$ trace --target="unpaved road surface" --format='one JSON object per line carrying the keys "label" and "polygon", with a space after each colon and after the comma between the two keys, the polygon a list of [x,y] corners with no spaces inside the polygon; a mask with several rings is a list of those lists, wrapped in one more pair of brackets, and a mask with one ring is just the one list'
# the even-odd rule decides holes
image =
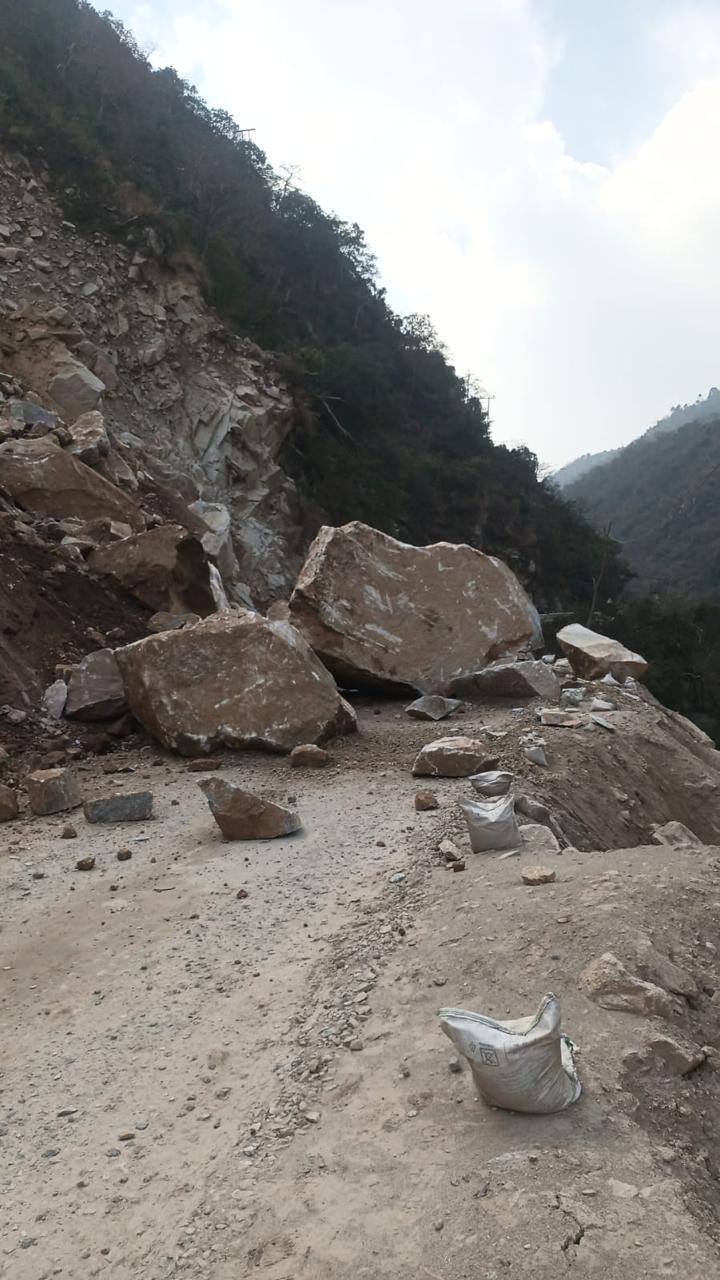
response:
{"label": "unpaved road surface", "polygon": [[[90,827],[75,813],[76,840],[60,838],[69,816],[19,820],[2,828],[2,1010],[0,1274],[23,1280],[62,1276],[261,1278],[490,1280],[500,1276],[706,1277],[717,1273],[717,1077],[713,1054],[688,1078],[628,1072],[622,1058],[647,1035],[647,1019],[603,1010],[580,993],[577,977],[587,961],[609,949],[626,958],[640,933],[694,974],[698,999],[676,1002],[675,1029],[720,1052],[715,983],[720,990],[720,856],[715,848],[553,853],[557,883],[529,889],[519,880],[523,860],[468,855],[466,872],[454,875],[438,863],[437,840],[461,831],[454,802],[469,791],[466,780],[432,781],[441,809],[417,815],[410,766],[418,746],[449,730],[480,734],[550,802],[576,844],[638,844],[649,820],[689,819],[711,841],[715,755],[650,702],[618,712],[618,734],[549,732],[554,769],[541,774],[523,763],[517,736],[535,723],[532,709],[485,709],[437,727],[408,721],[396,703],[360,707],[361,734],[331,745],[331,768],[293,771],[284,758],[224,755],[221,774],[282,802],[294,795],[305,823],[302,835],[262,844],[223,843],[188,764],[149,747],[112,755],[108,775],[99,759],[80,767],[86,794],[153,788],[156,820],[119,827]],[[562,995],[566,1028],[580,1047],[584,1096],[563,1115],[535,1118],[490,1110],[477,1100],[469,1072],[451,1072],[452,1048],[437,1029],[440,1005],[466,1006],[502,1017],[529,1013],[547,989]],[[97,869],[78,873],[74,863],[92,852]]]}

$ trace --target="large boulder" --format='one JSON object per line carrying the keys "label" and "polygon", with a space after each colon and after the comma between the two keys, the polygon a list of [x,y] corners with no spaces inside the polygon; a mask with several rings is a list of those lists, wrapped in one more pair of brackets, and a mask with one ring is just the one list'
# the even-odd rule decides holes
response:
{"label": "large boulder", "polygon": [[485,746],[480,740],[462,736],[438,739],[425,745],[416,756],[412,771],[414,776],[449,777],[466,777],[494,769],[498,762],[497,757],[489,757]]}
{"label": "large boulder", "polygon": [[570,662],[575,673],[584,679],[597,679],[609,674],[620,680],[630,676],[639,678],[647,671],[648,663],[640,655],[629,650],[619,642],[578,624],[571,624],[561,629],[557,634],[557,640]]}
{"label": "large boulder", "polygon": [[453,691],[465,698],[493,697],[530,698],[539,696],[549,700],[558,700],[561,692],[560,684],[550,667],[541,661],[526,660],[514,662],[499,662],[491,664],[483,670],[453,682]]}
{"label": "large boulder", "polygon": [[472,674],[498,657],[515,654],[528,647],[539,631],[539,616],[517,579],[504,563],[469,546],[441,543],[426,547],[412,547],[357,521],[338,528],[323,526],[313,543],[290,600],[290,618],[341,684],[387,690],[411,688],[423,693],[446,693],[458,678]]}
{"label": "large boulder", "polygon": [[200,541],[179,524],[165,524],[123,540],[97,547],[89,554],[88,563],[93,572],[110,575],[142,602],[155,610],[175,614],[193,613],[205,616],[227,606],[218,571],[209,561]]}
{"label": "large boulder", "polygon": [[187,755],[199,755],[223,745],[238,749],[258,748],[287,753],[296,745],[319,741],[356,729],[355,713],[341,697],[332,678],[297,631],[287,623],[272,622],[247,610],[218,612],[190,628],[159,633],[116,651],[130,708],[138,720],[163,744]]}
{"label": "large boulder", "polygon": [[85,464],[52,442],[50,436],[41,439],[13,440],[0,445],[0,483],[22,509],[61,520],[71,518],[89,521],[106,518],[127,523],[132,530],[139,531],[145,527],[145,519],[134,501]]}

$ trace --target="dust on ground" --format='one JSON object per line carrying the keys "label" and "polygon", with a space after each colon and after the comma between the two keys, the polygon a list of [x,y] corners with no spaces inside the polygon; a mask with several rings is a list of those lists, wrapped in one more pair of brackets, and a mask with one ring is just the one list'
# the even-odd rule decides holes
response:
{"label": "dust on ground", "polygon": [[[1,960],[2,1010],[0,1274],[23,1280],[60,1276],[262,1278],[490,1280],[504,1275],[636,1277],[704,1277],[717,1271],[716,1058],[685,1078],[628,1076],[622,1057],[641,1040],[647,1020],[602,1010],[579,991],[578,976],[587,961],[608,950],[628,959],[638,933],[694,974],[700,995],[678,1013],[678,1029],[718,1052],[719,851],[649,848],[650,824],[679,818],[712,845],[720,820],[716,755],[688,725],[644,697],[617,712],[617,732],[544,729],[553,768],[544,772],[524,761],[518,737],[536,724],[533,706],[480,708],[437,726],[409,721],[398,703],[359,704],[360,734],[331,744],[332,765],[321,771],[291,769],[285,758],[224,753],[217,760],[223,776],[283,802],[295,797],[305,825],[301,835],[261,844],[223,842],[187,763],[146,744],[77,765],[87,795],[152,787],[156,820],[122,827],[89,827],[80,813],[4,824]],[[456,800],[470,792],[467,780],[413,780],[409,769],[419,746],[450,731],[481,735],[522,780],[521,789],[546,802],[576,848],[552,855],[557,881],[534,889],[520,884],[521,859],[467,855],[467,871],[455,875],[440,864],[435,850],[442,835],[462,836]],[[525,1014],[553,988],[562,996],[565,1027],[579,1046],[584,1096],[564,1114],[535,1118],[494,1111],[477,1102],[469,1073],[450,1072],[451,1048],[436,1024],[440,1005],[465,1006],[501,1017]],[[416,814],[412,801],[419,784],[437,791],[440,809]],[[76,872],[78,858],[95,855],[95,872]],[[78,838],[61,838],[69,820]]]}

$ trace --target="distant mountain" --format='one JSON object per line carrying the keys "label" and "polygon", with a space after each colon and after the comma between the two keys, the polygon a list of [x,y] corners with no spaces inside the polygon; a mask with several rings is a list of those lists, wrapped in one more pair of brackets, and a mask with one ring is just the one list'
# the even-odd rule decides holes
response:
{"label": "distant mountain", "polygon": [[594,468],[612,460],[620,452],[619,448],[592,454],[585,454],[564,466],[554,473],[552,478],[559,487],[564,489],[579,480]]}
{"label": "distant mountain", "polygon": [[[660,434],[671,433],[691,423],[720,416],[720,390],[713,386],[706,397],[699,397],[695,403],[674,406],[669,414],[646,431],[640,439],[650,438]],[[554,473],[553,480],[560,488],[565,489],[579,481],[592,470],[611,461],[624,451],[620,448],[584,455],[567,464]]]}
{"label": "distant mountain", "polygon": [[[576,502],[599,530],[612,524],[612,538],[620,543],[621,554],[637,576],[629,589],[647,594],[677,597],[690,603],[705,600],[720,603],[720,393],[715,388],[706,399],[695,406],[679,408],[605,464],[592,468],[564,490],[566,497]],[[695,421],[691,413],[699,410]]]}

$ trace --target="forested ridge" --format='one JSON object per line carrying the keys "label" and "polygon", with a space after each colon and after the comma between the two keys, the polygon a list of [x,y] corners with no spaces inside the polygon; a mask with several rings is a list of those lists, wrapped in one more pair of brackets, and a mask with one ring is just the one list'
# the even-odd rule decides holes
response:
{"label": "forested ridge", "polygon": [[[69,216],[82,225],[127,238],[136,222],[150,223],[168,261],[192,259],[211,299],[231,326],[281,355],[285,373],[295,389],[299,410],[286,461],[311,500],[335,523],[358,517],[409,541],[464,540],[507,558],[546,608],[589,600],[603,554],[603,542],[586,520],[538,475],[537,460],[529,450],[493,444],[486,413],[474,386],[455,372],[427,316],[399,317],[389,306],[361,228],[325,212],[285,174],[275,172],[262,151],[225,111],[212,109],[171,69],[154,70],[128,31],[108,13],[100,14],[82,0],[0,0],[0,128],[5,139],[48,169]],[[616,590],[624,574],[613,552],[604,575],[605,590]]]}

